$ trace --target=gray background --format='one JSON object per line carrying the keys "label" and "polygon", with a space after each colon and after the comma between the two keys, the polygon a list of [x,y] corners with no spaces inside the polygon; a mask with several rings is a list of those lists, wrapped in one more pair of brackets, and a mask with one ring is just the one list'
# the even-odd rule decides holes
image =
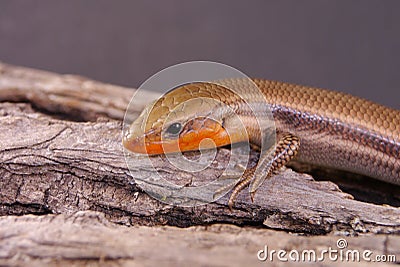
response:
{"label": "gray background", "polygon": [[348,1],[308,1],[191,1],[185,0],[163,1],[21,1],[2,0],[0,4],[0,61],[58,72],[78,74],[103,81],[133,87],[137,87],[151,75],[170,65],[191,60],[210,60],[225,63],[237,68],[252,77],[265,78],[334,89],[358,95],[399,109],[400,89],[400,1]]}

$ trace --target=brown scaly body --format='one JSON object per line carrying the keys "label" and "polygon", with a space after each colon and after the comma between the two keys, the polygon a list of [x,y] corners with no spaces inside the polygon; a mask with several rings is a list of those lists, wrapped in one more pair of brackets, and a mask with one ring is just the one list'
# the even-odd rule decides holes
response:
{"label": "brown scaly body", "polygon": [[[296,159],[300,161],[345,170],[362,174],[395,184],[400,184],[400,111],[396,110],[347,94],[326,90],[264,80],[254,80],[265,96],[267,101],[271,106],[276,125],[277,131],[291,133],[299,137],[302,143]],[[233,83],[241,81],[232,80]]]}

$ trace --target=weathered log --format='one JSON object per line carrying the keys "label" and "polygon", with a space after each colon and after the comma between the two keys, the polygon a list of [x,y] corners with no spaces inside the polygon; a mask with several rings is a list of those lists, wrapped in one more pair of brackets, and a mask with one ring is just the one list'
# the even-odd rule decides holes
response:
{"label": "weathered log", "polygon": [[[127,106],[135,90],[113,85],[102,83],[75,75],[60,75],[49,72],[21,67],[12,66],[0,62],[0,101],[19,102],[29,102],[36,108],[46,112],[54,116],[61,115],[71,120],[82,121],[94,121],[101,116],[122,120]],[[145,105],[151,100],[156,98],[160,94],[153,92],[144,92],[140,91],[136,97],[143,101],[143,105],[137,107],[134,111],[141,112]]]}
{"label": "weathered log", "polygon": [[[148,168],[146,158],[136,158],[131,170],[127,168],[121,143],[121,120],[134,89],[125,88],[99,83],[78,76],[63,75],[0,64],[0,176],[0,213],[3,217],[0,221],[5,226],[10,219],[20,222],[14,230],[41,225],[55,231],[58,227],[48,218],[54,218],[60,224],[70,227],[69,217],[38,217],[31,221],[30,217],[6,217],[12,215],[34,214],[38,215],[55,214],[73,214],[86,209],[104,213],[105,218],[116,224],[143,226],[165,225],[185,227],[223,223],[271,228],[298,233],[315,234],[360,235],[367,233],[400,234],[400,208],[354,200],[352,196],[341,191],[337,185],[328,181],[316,181],[310,175],[298,173],[288,169],[265,182],[259,189],[253,204],[246,190],[241,193],[232,212],[227,206],[227,196],[209,204],[188,208],[164,204],[150,197],[135,181],[155,176],[161,171],[166,179],[183,187],[187,184],[218,177],[229,159],[229,149],[219,148],[215,161],[206,171],[193,174],[174,168],[163,155],[152,158],[153,168]],[[133,111],[139,113],[148,101],[155,98],[158,94],[142,92],[143,105],[138,105]],[[52,239],[48,246],[58,247],[56,240],[60,238],[60,247],[71,242],[64,235]],[[385,243],[386,251],[399,250],[397,237],[390,237],[394,242]],[[100,249],[102,255],[93,259],[115,259],[119,254],[107,253]],[[103,229],[112,226],[108,224],[98,231],[107,235],[106,231],[132,231],[132,235],[138,235],[134,230]],[[368,243],[383,242],[389,237],[370,236]],[[40,245],[37,250],[27,256],[43,259]],[[70,256],[68,251],[60,250],[59,258],[78,259]],[[80,252],[81,259],[91,259],[90,250]],[[170,239],[181,230],[166,228]],[[222,240],[229,237],[229,232],[221,230],[218,234]],[[127,260],[141,256],[127,253],[120,257]],[[398,188],[392,191],[393,199],[399,199]],[[42,230],[35,240],[41,240],[46,231]],[[13,243],[23,242],[22,237],[16,236]],[[140,228],[156,232],[161,228]],[[201,228],[201,235],[207,235],[207,228]],[[186,234],[178,234],[180,243]],[[251,235],[260,231],[268,230],[253,230]],[[83,247],[91,244],[82,243]],[[197,155],[188,153],[189,157]],[[9,253],[3,258],[8,259]]]}
{"label": "weathered log", "polygon": [[[254,266],[258,265],[277,266],[298,266],[303,261],[305,266],[321,266],[319,265],[341,266],[345,263],[351,266],[364,266],[369,262],[361,255],[367,250],[374,252],[368,256],[373,261],[377,255],[385,255],[388,263],[392,262],[394,258],[400,259],[400,236],[385,236],[387,235],[352,237],[323,236],[312,237],[300,236],[272,230],[221,224],[207,226],[195,226],[187,228],[179,228],[167,226],[140,226],[128,227],[112,224],[106,220],[102,214],[97,212],[88,211],[67,215],[54,215],[38,216],[28,215],[16,217],[10,216],[0,218],[0,264],[11,266],[145,266],[154,266],[162,264],[164,266]],[[346,252],[350,250],[359,252],[360,259],[358,262],[350,253],[349,261],[333,257],[339,253],[333,254],[332,261],[326,253],[322,259],[320,251],[329,249]],[[271,250],[282,250],[286,251],[285,257],[289,262],[279,261],[276,253],[270,258]],[[261,250],[265,250],[266,245],[268,249],[268,258],[261,262],[256,255]],[[301,261],[303,251],[316,251],[315,259],[308,260],[308,254],[304,254],[305,260]],[[299,260],[290,260],[289,255],[292,250],[299,251]],[[338,248],[337,241],[347,242],[347,247],[342,250]],[[387,266],[382,263],[374,262],[374,266]],[[266,255],[261,253],[261,260]],[[294,259],[296,254],[291,254]]]}

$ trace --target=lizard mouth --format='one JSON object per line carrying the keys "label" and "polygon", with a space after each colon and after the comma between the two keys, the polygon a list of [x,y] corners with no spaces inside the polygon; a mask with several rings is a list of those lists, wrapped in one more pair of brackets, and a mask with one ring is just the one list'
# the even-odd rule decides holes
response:
{"label": "lizard mouth", "polygon": [[175,138],[162,137],[160,133],[156,133],[153,129],[140,136],[126,135],[123,139],[123,146],[130,151],[136,153],[153,155],[160,154],[172,153],[214,148],[227,145],[231,143],[231,139],[226,131],[221,124],[211,119],[202,119],[201,123],[195,121],[187,124],[187,125],[179,135]]}
{"label": "lizard mouth", "polygon": [[179,151],[179,143],[173,140],[169,141],[165,140],[161,141],[162,140],[156,141],[148,141],[148,136],[144,135],[139,137],[127,137],[123,139],[123,146],[130,151],[135,153],[152,155],[168,153],[177,152]]}

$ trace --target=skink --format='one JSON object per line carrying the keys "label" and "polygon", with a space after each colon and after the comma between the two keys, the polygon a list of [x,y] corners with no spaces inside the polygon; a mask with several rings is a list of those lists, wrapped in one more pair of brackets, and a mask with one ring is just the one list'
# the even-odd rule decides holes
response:
{"label": "skink", "polygon": [[[242,178],[235,186],[229,200],[229,206],[232,207],[237,194],[244,188],[252,183],[250,190],[252,197],[262,181],[278,172],[280,168],[293,159],[303,162],[363,174],[393,184],[400,185],[400,111],[383,106],[348,94],[321,89],[259,79],[251,80],[259,88],[264,100],[257,95],[249,92],[246,99],[257,104],[265,101],[272,113],[276,128],[277,140],[274,153],[260,158],[257,166],[246,170]],[[198,150],[201,140],[208,138],[214,141],[214,146],[224,146],[228,144],[248,140],[257,147],[261,145],[260,131],[255,125],[255,116],[250,115],[245,102],[237,95],[226,88],[231,85],[246,93],[246,83],[241,79],[232,79],[224,81],[224,86],[213,83],[199,82],[183,85],[167,93],[157,101],[132,124],[128,133],[123,137],[123,145],[129,150],[137,153],[158,154],[182,151]],[[227,128],[235,128],[234,121],[230,119],[232,115],[232,109],[244,124],[246,134],[241,130],[228,132]],[[201,102],[192,102],[186,105],[182,103],[192,100],[200,97]],[[257,114],[257,118],[263,118],[263,114]],[[222,108],[221,103],[230,108]],[[143,122],[145,113],[148,119]],[[212,119],[211,114],[217,114]],[[142,128],[139,132],[140,124]]]}

